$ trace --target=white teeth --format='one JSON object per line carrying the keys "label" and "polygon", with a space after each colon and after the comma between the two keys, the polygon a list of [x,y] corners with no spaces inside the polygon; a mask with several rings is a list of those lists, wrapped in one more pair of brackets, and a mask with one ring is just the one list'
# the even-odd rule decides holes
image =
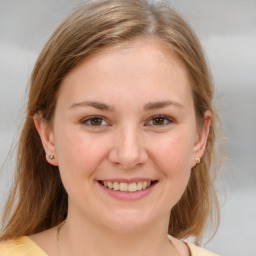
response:
{"label": "white teeth", "polygon": [[137,185],[137,190],[142,190],[142,182],[138,182]]}
{"label": "white teeth", "polygon": [[113,185],[113,189],[115,190],[119,190],[119,183],[118,182],[114,182]]}
{"label": "white teeth", "polygon": [[113,188],[113,186],[112,182],[108,181],[107,183],[107,187],[111,189]]}
{"label": "white teeth", "polygon": [[126,183],[120,183],[120,191],[126,192],[128,188],[128,184]]}
{"label": "white teeth", "polygon": [[130,183],[128,186],[128,190],[129,192],[133,192],[137,191],[137,187],[136,183]]}
{"label": "white teeth", "polygon": [[148,183],[146,182],[148,181],[144,181],[142,184],[142,188],[145,189],[146,188]]}
{"label": "white teeth", "polygon": [[121,183],[114,181],[116,182],[107,181],[102,182],[102,183],[106,188],[112,189],[117,191],[128,192],[135,192],[144,189],[148,188],[151,184],[151,181],[135,182],[129,183],[119,182]]}

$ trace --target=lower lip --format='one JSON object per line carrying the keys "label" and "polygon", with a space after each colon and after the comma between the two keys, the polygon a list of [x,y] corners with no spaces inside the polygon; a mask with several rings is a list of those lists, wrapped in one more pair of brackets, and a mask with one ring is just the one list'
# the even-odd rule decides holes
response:
{"label": "lower lip", "polygon": [[129,201],[134,200],[138,200],[150,194],[153,189],[157,183],[158,182],[153,183],[152,185],[145,189],[134,192],[127,192],[119,191],[111,189],[108,188],[101,184],[102,183],[97,182],[102,189],[107,193],[113,197],[120,200],[127,200]]}

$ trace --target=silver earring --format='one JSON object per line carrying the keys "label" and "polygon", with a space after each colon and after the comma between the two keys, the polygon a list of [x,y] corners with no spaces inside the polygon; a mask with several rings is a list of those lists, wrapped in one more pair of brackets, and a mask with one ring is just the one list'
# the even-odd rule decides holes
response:
{"label": "silver earring", "polygon": [[196,163],[199,164],[201,160],[199,159],[201,158],[195,158]]}
{"label": "silver earring", "polygon": [[51,160],[55,159],[54,158],[54,155],[50,155],[47,157]]}

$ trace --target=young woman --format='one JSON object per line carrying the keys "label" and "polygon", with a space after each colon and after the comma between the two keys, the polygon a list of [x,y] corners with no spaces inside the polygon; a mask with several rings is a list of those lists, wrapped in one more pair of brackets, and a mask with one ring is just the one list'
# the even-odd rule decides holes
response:
{"label": "young woman", "polygon": [[179,15],[169,7],[158,4],[151,4],[143,0],[103,0],[88,2],[68,17],[54,33],[40,54],[31,77],[26,120],[20,137],[16,180],[4,212],[0,248],[0,255],[75,256],[106,255],[161,256],[216,255],[181,239],[193,236],[200,242],[209,222],[218,216],[218,204],[210,171],[214,171],[216,163],[214,147],[216,130],[217,115],[212,105],[213,87],[201,47],[194,33]]}

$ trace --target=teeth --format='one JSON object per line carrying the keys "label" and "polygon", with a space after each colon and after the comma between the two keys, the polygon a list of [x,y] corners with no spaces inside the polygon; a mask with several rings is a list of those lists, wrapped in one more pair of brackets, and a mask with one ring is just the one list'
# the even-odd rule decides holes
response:
{"label": "teeth", "polygon": [[142,187],[142,182],[138,182],[137,185],[137,190],[142,190],[143,186]]}
{"label": "teeth", "polygon": [[114,182],[113,185],[113,189],[115,190],[119,190],[120,187],[118,182]]}
{"label": "teeth", "polygon": [[102,183],[106,188],[112,189],[117,191],[128,192],[134,192],[148,188],[151,184],[151,181],[146,181],[140,182],[134,183],[136,182],[129,183],[119,182],[121,183],[114,181],[116,182],[107,181],[102,182]]}
{"label": "teeth", "polygon": [[146,182],[148,181],[144,181],[142,184],[142,188],[145,189],[146,188],[148,183]]}
{"label": "teeth", "polygon": [[113,188],[113,186],[112,182],[107,181],[109,182],[107,182],[107,187],[111,189]]}
{"label": "teeth", "polygon": [[133,192],[137,191],[137,187],[136,183],[130,183],[128,186],[128,190],[129,192]]}
{"label": "teeth", "polygon": [[120,191],[127,191],[128,187],[128,184],[126,183],[120,183]]}

